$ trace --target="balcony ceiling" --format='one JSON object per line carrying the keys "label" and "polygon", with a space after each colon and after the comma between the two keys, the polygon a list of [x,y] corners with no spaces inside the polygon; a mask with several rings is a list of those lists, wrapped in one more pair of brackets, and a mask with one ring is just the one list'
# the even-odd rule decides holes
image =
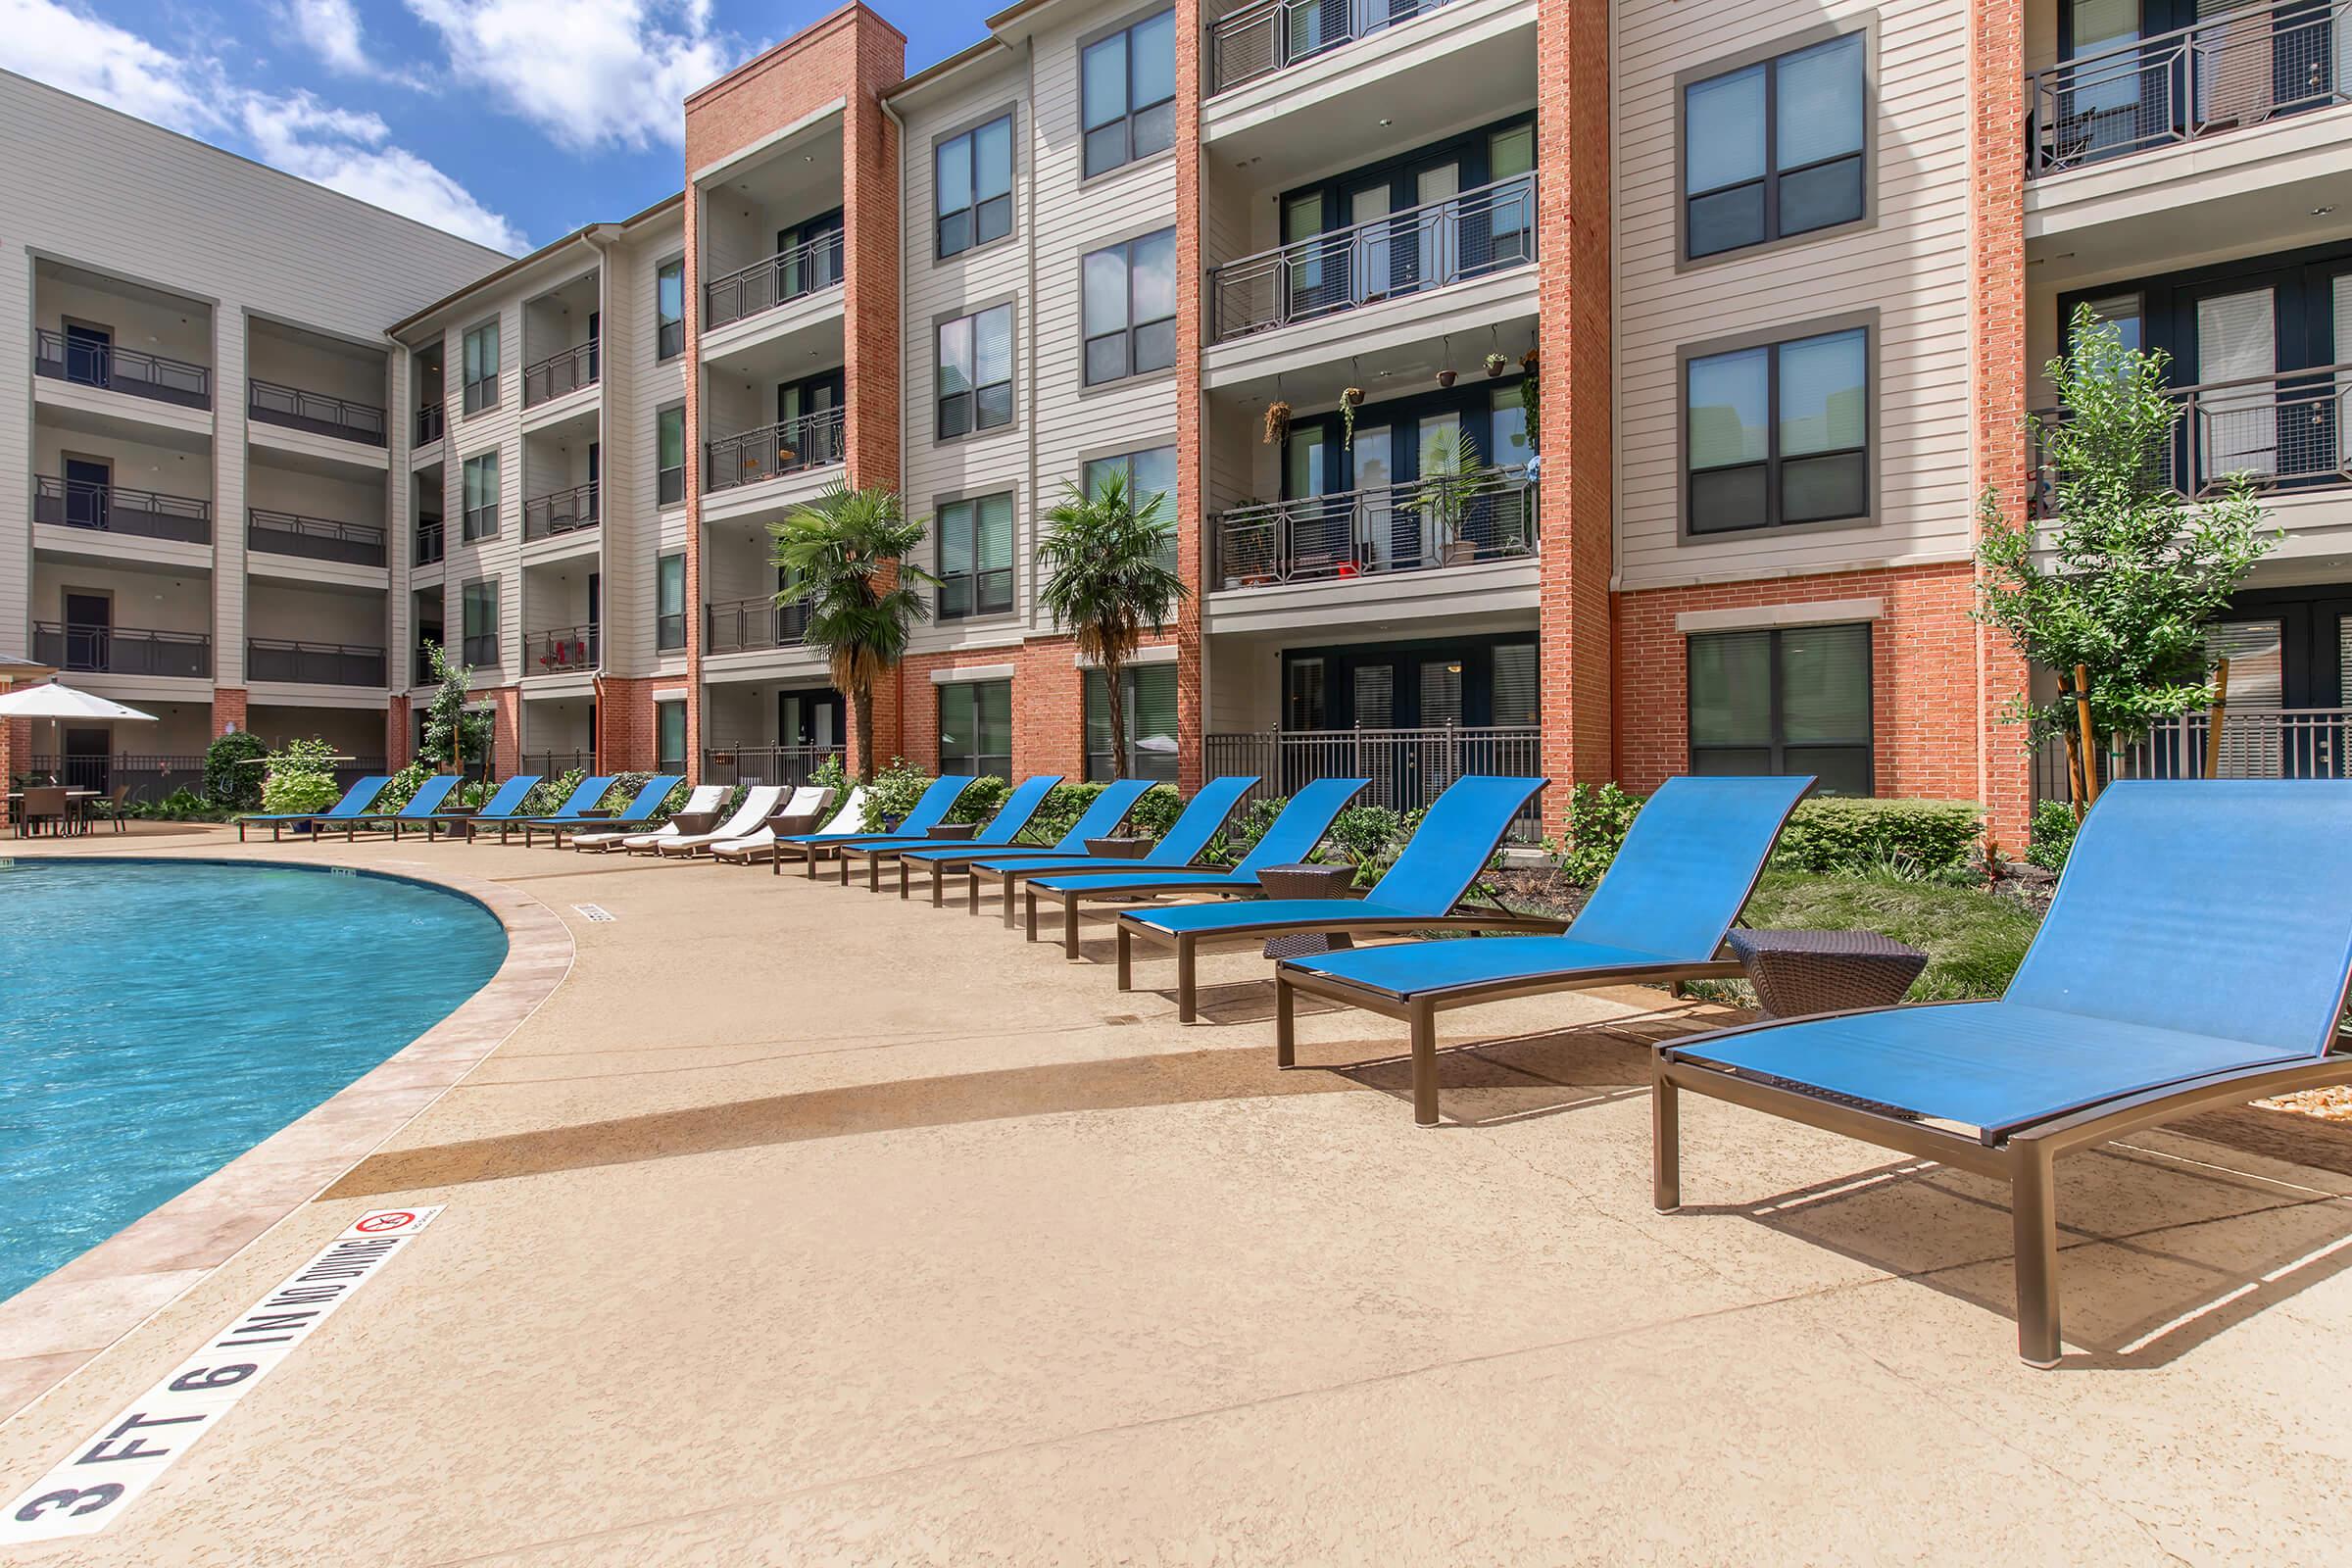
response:
{"label": "balcony ceiling", "polygon": [[36,281],[55,281],[102,291],[119,298],[179,314],[192,319],[210,318],[210,307],[201,301],[111,275],[91,271],[63,263],[43,259],[36,262]]}
{"label": "balcony ceiling", "polygon": [[705,204],[781,225],[842,206],[843,143],[840,118],[835,116],[818,126],[760,153],[753,161],[732,169],[704,187]]}
{"label": "balcony ceiling", "polygon": [[[707,372],[713,381],[731,381],[761,393],[772,420],[775,384],[810,376],[845,364],[844,318],[838,306],[842,295],[835,289],[829,297],[835,308],[809,319],[797,300],[727,328],[730,334],[752,331],[763,318],[774,317],[779,324],[797,315],[804,317],[802,325],[772,335],[752,338],[718,356],[706,355]],[[730,432],[706,430],[706,436]],[[808,299],[822,300],[828,297],[819,294]]]}
{"label": "balcony ceiling", "polygon": [[[1259,411],[1277,394],[1302,412],[1335,406],[1346,386],[1361,385],[1371,403],[1436,389],[1436,373],[1448,364],[1457,371],[1456,389],[1486,378],[1484,356],[1496,348],[1515,362],[1535,345],[1536,318],[1532,311],[1462,320],[1447,331],[1423,330],[1392,341],[1376,330],[1388,307],[1373,307],[1284,331],[1319,334],[1332,323],[1354,323],[1358,331],[1342,348],[1321,350],[1312,363],[1297,365],[1298,356],[1284,356],[1279,375],[1272,369],[1216,385],[1209,394],[1213,404]],[[1271,344],[1284,333],[1267,333],[1262,340]],[[1534,279],[1533,268],[1525,270],[1524,280]],[[1238,345],[1219,345],[1219,354]]]}

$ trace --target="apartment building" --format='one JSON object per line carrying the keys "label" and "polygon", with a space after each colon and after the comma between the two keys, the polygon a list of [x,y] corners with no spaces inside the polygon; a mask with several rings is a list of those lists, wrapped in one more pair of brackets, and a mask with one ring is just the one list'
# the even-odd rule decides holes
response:
{"label": "apartment building", "polygon": [[[842,8],[687,99],[681,196],[461,280],[375,332],[391,407],[386,634],[402,667],[436,633],[482,670],[504,764],[679,765],[706,777],[793,779],[849,742],[849,715],[771,564],[769,526],[836,483],[888,486],[929,526],[930,615],[877,705],[876,752],[938,767],[1100,776],[1121,750],[1131,770],[1190,784],[1205,771],[1258,771],[1279,788],[1345,771],[1408,807],[1469,769],[1651,785],[1677,770],[1807,770],[1838,792],[1980,799],[2012,844],[2035,790],[2058,787],[2001,717],[2027,672],[1971,615],[1978,503],[2039,517],[2045,496],[2030,433],[2051,398],[2040,369],[2080,302],[2175,357],[2175,483],[2191,495],[2249,471],[2287,536],[2213,634],[2232,659],[2231,771],[2340,770],[2352,671],[2352,437],[2339,414],[2352,374],[2352,2],[2166,9],[2152,0],[1626,0],[1612,8],[1525,0],[1025,0],[989,18],[971,47],[908,76],[903,36],[863,4]],[[1101,678],[1040,608],[1035,546],[1056,501],[1114,472],[1166,499],[1172,557],[1195,595],[1128,675],[1129,734],[1109,735]],[[2122,764],[2145,772],[2199,765],[2202,719],[2166,730]],[[404,754],[415,695],[371,692]],[[267,510],[328,506],[292,489]]]}
{"label": "apartment building", "polygon": [[157,789],[187,780],[209,738],[233,725],[272,736],[322,735],[361,766],[398,749],[386,734],[407,563],[392,546],[407,501],[407,430],[386,412],[408,402],[409,368],[388,350],[384,323],[504,260],[489,250],[17,76],[0,73],[0,128],[20,152],[0,173],[0,355],[20,369],[20,395],[0,401],[0,466],[12,478],[0,516],[0,657],[65,669],[76,684],[156,714],[153,725],[65,729],[62,759],[33,753],[30,725],[0,725],[0,756],[12,775],[37,765]]}

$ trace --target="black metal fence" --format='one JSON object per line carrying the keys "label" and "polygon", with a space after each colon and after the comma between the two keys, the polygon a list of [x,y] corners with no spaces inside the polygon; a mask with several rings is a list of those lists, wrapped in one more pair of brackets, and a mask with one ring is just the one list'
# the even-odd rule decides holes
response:
{"label": "black metal fence", "polygon": [[204,761],[202,755],[118,753],[110,755],[34,755],[28,759],[29,775],[49,778],[71,789],[85,789],[108,793],[119,787],[128,786],[131,800],[154,802],[180,789],[201,791]]}
{"label": "black metal fence", "polygon": [[796,746],[744,746],[707,748],[704,753],[703,783],[764,784],[796,788],[808,784],[814,772],[828,758],[846,760],[846,749],[839,747]]}
{"label": "black metal fence", "polygon": [[[1542,774],[1541,731],[1531,725],[1329,731],[1261,731],[1205,735],[1203,757],[1206,776],[1253,772],[1264,781],[1252,794],[1294,794],[1308,783],[1325,778],[1363,777],[1371,781],[1355,802],[1404,811],[1425,808],[1456,778],[1476,774],[1533,778]],[[1531,843],[1542,836],[1540,797],[1512,823],[1511,837]]]}

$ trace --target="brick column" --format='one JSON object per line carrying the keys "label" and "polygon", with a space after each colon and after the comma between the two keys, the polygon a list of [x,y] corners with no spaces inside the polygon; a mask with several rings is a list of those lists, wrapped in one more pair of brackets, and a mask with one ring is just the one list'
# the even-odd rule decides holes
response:
{"label": "brick column", "polygon": [[412,759],[413,747],[413,730],[410,699],[405,695],[394,695],[389,700],[385,719],[385,753],[387,767],[394,770],[405,767]]}
{"label": "brick column", "polygon": [[[2023,148],[2025,144],[2023,0],[1991,0],[1972,8],[1971,275],[1973,350],[1974,476],[1979,494],[1991,492],[2012,526],[2024,519],[2029,476],[2025,429],[2027,374]],[[2013,855],[2026,844],[2032,786],[2024,730],[2000,717],[2011,698],[2028,690],[2027,664],[2004,636],[1982,625],[1974,627],[1977,725],[1978,797],[1986,808],[1992,834]]]}
{"label": "brick column", "polygon": [[520,689],[511,685],[493,689],[485,694],[492,704],[492,761],[495,774],[503,778],[519,770],[520,749]]}
{"label": "brick column", "polygon": [[1200,789],[1204,767],[1204,713],[1202,622],[1204,520],[1205,409],[1200,375],[1205,328],[1201,227],[1202,174],[1200,130],[1202,66],[1207,45],[1200,0],[1176,0],[1175,125],[1176,298],[1177,497],[1178,571],[1191,591],[1180,606],[1174,628],[1177,657],[1178,789],[1188,795]]}
{"label": "brick column", "polygon": [[247,691],[240,687],[216,687],[213,694],[212,720],[212,735],[216,737],[228,733],[232,726],[240,731],[249,727]]}
{"label": "brick column", "polygon": [[1614,772],[1611,725],[1612,388],[1607,6],[1592,4],[1544,6],[1538,17],[1539,106],[1538,111],[1542,490],[1540,503],[1542,715],[1544,769],[1555,784],[1545,795],[1545,824],[1558,827],[1568,782],[1607,780]]}

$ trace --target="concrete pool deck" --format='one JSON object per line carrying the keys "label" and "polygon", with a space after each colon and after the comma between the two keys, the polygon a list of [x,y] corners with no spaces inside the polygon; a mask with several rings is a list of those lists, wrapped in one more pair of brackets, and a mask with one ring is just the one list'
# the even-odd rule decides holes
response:
{"label": "concrete pool deck", "polygon": [[1511,1003],[1450,1015],[1444,1128],[1411,1127],[1399,1030],[1364,1014],[1301,1010],[1301,1071],[1273,1069],[1265,964],[1248,954],[1203,959],[1204,1025],[1178,1026],[1171,999],[950,909],[753,871],[484,846],[236,844],[219,835],[80,841],[21,851],[304,859],[478,879],[554,910],[577,948],[570,975],[486,1057],[318,1198],[259,1234],[0,1428],[0,1497],[14,1496],[368,1208],[442,1203],[439,1219],[103,1535],[13,1551],[8,1560],[87,1563],[1143,1562],[2320,1561],[2343,1550],[2339,1470],[2352,1453],[2352,1139],[2268,1112],[2240,1112],[2079,1156],[2060,1176],[2069,1358],[2045,1374],[2015,1361],[2005,1196],[1981,1181],[1709,1102],[1685,1102],[1685,1211],[1650,1211],[1645,1042],[1708,1021],[1654,991]]}

